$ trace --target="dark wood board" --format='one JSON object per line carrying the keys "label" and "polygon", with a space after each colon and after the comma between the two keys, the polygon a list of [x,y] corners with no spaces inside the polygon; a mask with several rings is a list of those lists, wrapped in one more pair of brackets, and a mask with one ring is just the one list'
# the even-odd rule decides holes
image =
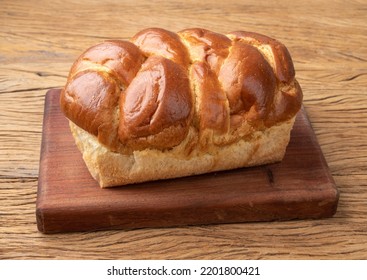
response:
{"label": "dark wood board", "polygon": [[129,229],[149,227],[170,227],[175,226],[281,220],[326,218],[334,215],[337,208],[339,194],[304,109],[298,114],[285,157],[282,162],[268,165],[213,173],[176,179],[164,180],[104,189],[100,188],[89,173],[70,133],[68,122],[59,109],[59,89],[47,91],[45,105],[36,211],[38,230],[45,233],[118,229]]}

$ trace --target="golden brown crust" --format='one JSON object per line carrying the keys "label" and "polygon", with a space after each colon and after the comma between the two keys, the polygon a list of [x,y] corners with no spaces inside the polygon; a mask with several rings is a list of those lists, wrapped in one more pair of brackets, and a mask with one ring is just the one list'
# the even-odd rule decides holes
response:
{"label": "golden brown crust", "polygon": [[142,64],[145,58],[137,46],[127,41],[115,40],[109,40],[92,47],[85,51],[74,64],[70,72],[70,76],[87,69],[92,69],[100,67],[102,71],[111,73],[119,83],[125,86],[129,84],[134,79]]}
{"label": "golden brown crust", "polygon": [[72,66],[66,86],[62,91],[60,102],[62,110],[69,119],[89,135],[94,135],[107,150],[121,156],[130,157],[138,151],[143,152],[149,150],[160,152],[162,157],[168,151],[180,148],[179,158],[184,160],[199,152],[212,153],[232,146],[241,141],[252,141],[256,133],[264,133],[293,119],[301,107],[302,99],[302,91],[296,79],[293,65],[289,52],[283,44],[269,37],[251,32],[237,31],[225,35],[198,28],[186,29],[177,33],[157,28],[149,28],[138,33],[129,41],[114,40],[101,43],[86,50]]}
{"label": "golden brown crust", "polygon": [[276,83],[274,75],[270,66],[266,60],[256,48],[250,45],[239,42],[235,42],[229,55],[223,65],[219,74],[219,79],[223,86],[228,98],[231,114],[239,114],[249,121],[253,121],[257,119],[265,120],[271,108],[271,104],[276,90]]}
{"label": "golden brown crust", "polygon": [[191,62],[198,62],[208,63],[212,71],[214,71],[217,75],[223,62],[229,54],[229,50],[232,43],[230,39],[224,35],[207,30],[198,28],[193,28],[191,29],[186,29],[182,31],[178,32],[184,43],[187,47],[191,58]]}
{"label": "golden brown crust", "polygon": [[115,108],[118,103],[120,94],[120,90],[114,79],[106,72],[93,71],[85,70],[72,77],[68,82],[67,86],[61,93],[61,107],[65,115],[76,124],[85,130],[98,137],[101,143],[112,148],[118,145],[114,136],[116,133],[118,117],[115,112]]}
{"label": "golden brown crust", "polygon": [[220,84],[217,77],[209,67],[208,63],[201,62],[197,62],[192,65],[191,78],[192,82],[194,85],[197,96],[196,100],[198,104],[197,107],[197,113],[199,121],[199,131],[202,132],[208,129],[213,130],[217,133],[220,134],[228,133],[229,129],[229,107],[227,97]]}
{"label": "golden brown crust", "polygon": [[[128,87],[120,99],[120,113],[119,138],[122,143],[126,143],[134,148],[168,148],[179,144],[186,136],[189,127],[189,123],[192,107],[192,98],[188,78],[184,68],[168,59],[158,56],[150,56],[143,65],[141,70],[133,81]],[[158,139],[152,139],[148,136],[161,134]]]}
{"label": "golden brown crust", "polygon": [[138,46],[143,53],[147,57],[152,55],[164,57],[184,67],[187,67],[189,63],[189,57],[186,49],[177,34],[164,29],[156,28],[149,28],[139,32],[133,37],[131,41],[137,46]]}
{"label": "golden brown crust", "polygon": [[[271,60],[274,67],[274,72],[276,76],[280,82],[291,83],[295,76],[295,72],[292,60],[290,55],[287,49],[283,44],[276,40],[267,36],[253,32],[241,31],[237,31],[227,34],[234,40],[239,40],[248,44],[250,44],[259,48],[263,51],[264,56]],[[267,45],[271,50],[266,50]]]}

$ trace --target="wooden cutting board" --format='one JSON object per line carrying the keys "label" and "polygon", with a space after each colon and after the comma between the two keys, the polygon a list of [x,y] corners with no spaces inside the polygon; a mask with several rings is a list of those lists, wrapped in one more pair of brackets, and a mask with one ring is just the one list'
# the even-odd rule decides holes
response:
{"label": "wooden cutting board", "polygon": [[166,227],[188,225],[193,225],[298,219],[321,218],[331,217],[336,212],[339,194],[304,109],[298,114],[284,160],[280,163],[175,179],[158,181],[105,189],[101,189],[90,175],[74,142],[68,126],[68,122],[59,109],[59,89],[47,91],[45,105],[36,212],[38,229],[45,233],[115,229],[128,229],[150,227]]}

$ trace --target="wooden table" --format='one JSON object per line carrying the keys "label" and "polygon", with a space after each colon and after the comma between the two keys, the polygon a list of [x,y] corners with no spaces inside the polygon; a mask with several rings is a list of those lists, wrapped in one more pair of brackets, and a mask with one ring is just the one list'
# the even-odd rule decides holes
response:
{"label": "wooden table", "polygon": [[[367,253],[367,75],[367,34],[366,1],[277,1],[273,4],[268,1],[179,1],[175,2],[157,1],[19,1],[2,0],[0,6],[0,210],[0,258],[7,259],[230,259],[367,259]],[[235,30],[250,30],[266,34],[279,39],[287,46],[293,57],[298,79],[304,91],[304,103],[324,154],[340,192],[339,206],[336,215],[329,219],[280,222],[235,224],[123,231],[119,230],[81,233],[44,235],[36,230],[35,207],[38,176],[44,97],[48,89],[62,87],[65,83],[70,66],[77,56],[89,46],[108,38],[128,38],[141,29],[153,26],[178,31],[187,27],[202,27],[223,33]]]}

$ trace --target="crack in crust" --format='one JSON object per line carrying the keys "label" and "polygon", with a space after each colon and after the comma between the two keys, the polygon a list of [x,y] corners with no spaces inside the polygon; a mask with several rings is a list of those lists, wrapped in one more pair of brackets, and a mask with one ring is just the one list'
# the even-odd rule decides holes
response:
{"label": "crack in crust", "polygon": [[[86,50],[72,66],[67,83],[61,94],[61,107],[66,116],[79,127],[97,137],[98,141],[113,151],[130,155],[135,150],[153,149],[164,150],[171,149],[183,143],[192,147],[197,145],[204,151],[210,151],[214,146],[227,145],[249,137],[255,131],[260,131],[293,118],[300,108],[302,101],[302,91],[296,79],[292,61],[289,52],[283,44],[269,37],[252,32],[236,31],[225,35],[198,28],[188,29],[175,33],[160,28],[151,28],[139,32],[129,41],[114,40],[101,43]],[[188,137],[195,140],[184,141]],[[193,130],[197,137],[192,137]]]}

